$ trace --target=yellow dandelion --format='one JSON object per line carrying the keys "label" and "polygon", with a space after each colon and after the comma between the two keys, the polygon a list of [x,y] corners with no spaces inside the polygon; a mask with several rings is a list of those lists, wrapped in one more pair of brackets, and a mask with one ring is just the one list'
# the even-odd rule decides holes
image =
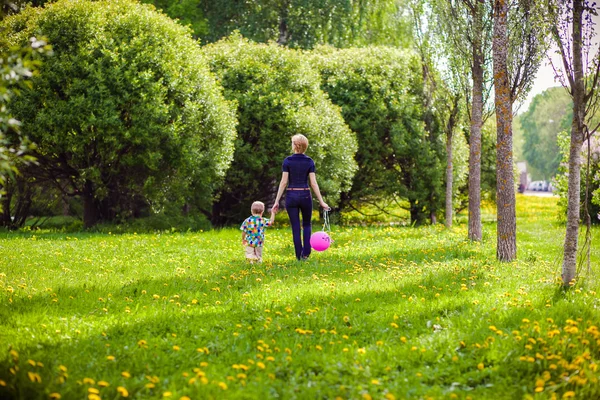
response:
{"label": "yellow dandelion", "polygon": [[55,400],[61,399],[61,395],[58,393],[54,392],[49,395],[49,398]]}
{"label": "yellow dandelion", "polygon": [[111,384],[105,381],[98,381],[98,386],[103,387],[109,387],[110,385]]}
{"label": "yellow dandelion", "polygon": [[127,371],[123,371],[121,374],[124,378],[129,379],[131,376],[131,374]]}
{"label": "yellow dandelion", "polygon": [[575,397],[575,392],[573,391],[568,391],[564,393],[562,397],[564,399],[571,398]]}
{"label": "yellow dandelion", "polygon": [[109,355],[108,357],[107,355],[107,360],[110,361],[114,361],[115,359],[115,357],[111,355]]}
{"label": "yellow dandelion", "polygon": [[258,368],[262,369],[266,369],[264,368],[266,367],[264,363],[260,362],[256,362],[258,363],[256,364]]}
{"label": "yellow dandelion", "polygon": [[5,381],[0,379],[0,386],[4,387],[8,386],[7,385]]}
{"label": "yellow dandelion", "polygon": [[170,392],[164,392],[163,395],[163,397],[171,397],[172,395],[172,393]]}
{"label": "yellow dandelion", "polygon": [[31,372],[28,372],[28,376],[31,382],[36,383],[40,383],[42,382],[41,377],[39,374]]}
{"label": "yellow dandelion", "polygon": [[83,383],[86,384],[93,385],[95,384],[95,380],[85,377],[87,378],[83,378]]}
{"label": "yellow dandelion", "polygon": [[119,386],[118,385],[117,390],[121,396],[122,397],[128,397],[129,395],[129,393],[126,388],[122,387],[123,386]]}
{"label": "yellow dandelion", "polygon": [[179,351],[180,349],[180,347],[176,345],[175,345],[172,347],[174,351]]}
{"label": "yellow dandelion", "polygon": [[380,381],[376,379],[372,379],[371,382],[371,384],[375,385],[379,385],[380,383]]}
{"label": "yellow dandelion", "polygon": [[88,400],[101,400],[101,397],[97,394],[93,393],[88,395]]}
{"label": "yellow dandelion", "polygon": [[383,397],[387,400],[396,400],[396,398],[393,394],[389,393],[388,393]]}
{"label": "yellow dandelion", "polygon": [[477,366],[477,367],[479,370],[483,370],[485,368],[483,363],[479,363]]}
{"label": "yellow dandelion", "polygon": [[91,394],[98,394],[100,393],[98,389],[94,388],[88,388],[88,392]]}
{"label": "yellow dandelion", "polygon": [[179,400],[191,400],[190,397],[186,396],[181,396]]}
{"label": "yellow dandelion", "polygon": [[223,390],[227,390],[228,387],[226,383],[224,382],[219,382],[219,384],[218,384],[221,389]]}

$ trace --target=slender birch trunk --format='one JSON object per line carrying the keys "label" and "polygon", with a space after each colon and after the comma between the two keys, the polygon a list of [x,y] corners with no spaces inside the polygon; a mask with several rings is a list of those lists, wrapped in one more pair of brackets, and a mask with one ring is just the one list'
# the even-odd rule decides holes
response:
{"label": "slender birch trunk", "polygon": [[508,40],[507,27],[508,5],[507,0],[495,0],[494,5],[493,65],[497,130],[497,158],[496,162],[497,178],[497,259],[501,261],[513,261],[516,257],[516,215],[512,149],[512,102],[507,63]]}
{"label": "slender birch trunk", "polygon": [[468,236],[470,240],[477,241],[481,241],[482,237],[481,214],[481,141],[481,131],[483,123],[483,87],[484,73],[483,64],[484,60],[482,48],[483,44],[483,16],[480,9],[476,8],[473,14],[473,53],[472,76],[473,83],[472,94],[472,106],[470,131],[469,178],[468,182],[469,198],[469,207]]}
{"label": "slender birch trunk", "polygon": [[460,96],[455,96],[446,128],[446,148],[447,160],[446,177],[445,200],[445,225],[449,230],[452,226],[453,220],[453,140],[453,134],[459,107]]}
{"label": "slender birch trunk", "polygon": [[446,139],[447,166],[446,171],[446,177],[445,200],[445,225],[448,229],[452,227],[453,213],[453,172],[452,149],[452,132],[448,132]]}
{"label": "slender birch trunk", "polygon": [[564,246],[564,255],[562,269],[562,280],[564,286],[569,286],[576,277],[577,256],[580,214],[580,193],[581,151],[583,143],[583,132],[585,120],[585,92],[582,56],[582,20],[584,5],[582,0],[574,0],[573,5],[573,32],[572,36],[573,42],[573,77],[572,86],[573,108],[573,117],[571,131],[568,184],[567,225]]}

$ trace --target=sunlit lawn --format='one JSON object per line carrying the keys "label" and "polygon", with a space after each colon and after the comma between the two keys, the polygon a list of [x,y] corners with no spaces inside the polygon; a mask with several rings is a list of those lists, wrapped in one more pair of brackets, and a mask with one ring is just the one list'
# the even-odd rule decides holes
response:
{"label": "sunlit lawn", "polygon": [[[592,248],[592,271],[577,289],[564,294],[558,288],[564,227],[556,222],[555,198],[518,197],[519,261],[503,265],[495,262],[495,224],[485,222],[483,244],[468,243],[465,224],[448,233],[442,226],[416,228],[392,226],[356,227],[332,227],[333,247],[327,251],[313,255],[308,263],[294,261],[289,227],[268,231],[264,264],[252,266],[244,262],[238,229],[182,234],[64,234],[41,231],[7,234],[0,236],[0,398],[116,399],[121,398],[245,398],[440,399],[600,398],[600,331],[599,292],[600,250]],[[598,247],[600,231],[596,228],[593,241]]]}

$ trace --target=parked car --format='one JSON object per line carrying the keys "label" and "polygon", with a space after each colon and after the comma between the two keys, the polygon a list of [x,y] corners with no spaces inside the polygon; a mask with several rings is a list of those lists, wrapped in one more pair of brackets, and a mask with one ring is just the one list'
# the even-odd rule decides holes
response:
{"label": "parked car", "polygon": [[543,189],[543,182],[541,181],[534,181],[530,183],[528,187],[528,190],[535,191],[542,191]]}

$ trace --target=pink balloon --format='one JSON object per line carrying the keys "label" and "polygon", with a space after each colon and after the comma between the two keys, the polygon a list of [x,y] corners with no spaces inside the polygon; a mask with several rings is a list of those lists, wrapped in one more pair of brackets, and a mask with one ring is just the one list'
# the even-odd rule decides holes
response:
{"label": "pink balloon", "polygon": [[331,242],[329,235],[323,231],[319,231],[321,232],[316,232],[312,234],[310,240],[310,244],[313,249],[317,251],[323,251],[327,250],[330,246]]}

